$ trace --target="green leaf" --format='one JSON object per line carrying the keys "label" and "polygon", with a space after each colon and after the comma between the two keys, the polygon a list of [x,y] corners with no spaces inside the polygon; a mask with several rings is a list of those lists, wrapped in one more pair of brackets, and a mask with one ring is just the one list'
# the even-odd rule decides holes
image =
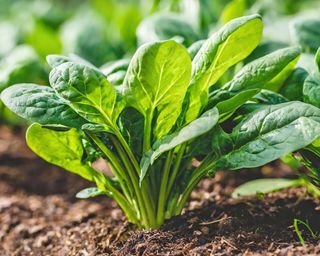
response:
{"label": "green leaf", "polygon": [[303,18],[296,20],[293,24],[293,34],[295,38],[295,39],[305,50],[309,51],[316,52],[320,45],[320,19],[308,18]]}
{"label": "green leaf", "polygon": [[199,40],[195,42],[190,46],[189,46],[187,50],[188,50],[189,56],[190,54],[191,59],[195,59],[194,58],[198,52],[199,51],[206,40]]}
{"label": "green leaf", "polygon": [[118,102],[117,93],[113,87],[104,76],[104,75],[96,70],[84,65],[78,63],[68,62],[55,67],[51,72],[49,80],[51,85],[62,98],[64,98],[77,113],[86,119],[91,122],[103,124],[113,127],[117,119],[122,110],[123,106],[122,102]]}
{"label": "green leaf", "polygon": [[152,147],[151,151],[147,152],[141,161],[141,171],[140,180],[141,182],[144,178],[150,165],[152,165],[157,158],[162,154],[182,144],[198,137],[210,131],[217,123],[219,115],[217,108],[212,109],[207,111],[197,119],[185,126],[177,132],[171,134],[164,137],[160,140],[156,141]]}
{"label": "green leaf", "polygon": [[86,188],[78,192],[76,195],[77,198],[84,199],[91,198],[106,194],[104,191],[96,187],[89,187],[91,188]]}
{"label": "green leaf", "polygon": [[54,164],[83,177],[84,178],[90,181],[94,181],[94,170],[89,166],[81,162],[82,157],[84,152],[83,147],[81,142],[81,138],[76,130],[72,129],[68,131],[62,132],[55,131],[43,128],[39,124],[33,123],[28,129],[26,135],[27,144],[31,149],[35,153],[48,162]]}
{"label": "green leaf", "polygon": [[1,99],[8,108],[21,117],[33,122],[36,122],[45,125],[51,124],[54,125],[61,125],[69,127],[80,128],[86,121],[75,112],[63,99],[59,98],[53,89],[49,87],[32,84],[17,84],[5,89],[1,94]]}
{"label": "green leaf", "polygon": [[146,119],[146,123],[151,123],[154,118],[155,111],[157,114],[154,127],[154,134],[156,138],[160,138],[168,133],[175,123],[181,111],[182,104],[190,78],[191,68],[191,61],[187,51],[184,47],[174,41],[170,40],[169,41],[150,43],[140,47],[133,57],[124,81],[124,96],[129,106],[136,108]]}
{"label": "green leaf", "polygon": [[180,43],[184,44],[186,46],[190,45],[198,39],[197,35],[189,23],[181,16],[177,15],[174,13],[158,13],[143,20],[137,29],[137,35],[138,41],[140,45],[151,42],[163,40],[173,39]]}
{"label": "green leaf", "polygon": [[304,82],[308,75],[308,73],[305,69],[297,67],[291,74],[285,82],[283,87],[281,88],[280,93],[285,97],[290,100],[294,100],[303,101],[303,86]]}
{"label": "green leaf", "polygon": [[238,198],[244,196],[252,196],[262,194],[264,194],[277,191],[290,187],[298,186],[302,184],[301,183],[300,180],[294,179],[296,180],[291,179],[275,178],[271,178],[269,179],[259,179],[247,182],[243,184],[236,188],[232,194],[233,199],[234,198]]}
{"label": "green leaf", "polygon": [[70,54],[67,56],[61,55],[57,55],[51,54],[53,55],[48,55],[46,58],[47,63],[53,68],[54,68],[64,63],[68,62],[72,62],[81,64],[97,70],[98,72],[99,70],[99,69],[93,65],[93,64],[86,60],[74,54]]}
{"label": "green leaf", "polygon": [[207,105],[208,97],[208,89],[218,81],[218,80],[229,68],[245,58],[252,52],[259,43],[261,38],[263,26],[260,15],[252,15],[235,19],[228,23],[206,41],[201,48],[193,60],[192,78],[189,88],[189,98],[190,96],[189,107],[186,116],[186,121],[189,122],[198,116],[203,106]]}
{"label": "green leaf", "polygon": [[282,49],[274,52],[258,59],[244,66],[229,83],[226,84],[222,89],[235,93],[243,90],[244,89],[262,88],[271,90],[278,91],[292,71],[297,62],[300,55],[300,48],[296,47],[291,47],[289,48]]}
{"label": "green leaf", "polygon": [[233,143],[233,149],[226,154],[222,155],[213,165],[219,168],[233,170],[244,168],[253,168],[265,164],[278,158],[287,153],[295,151],[308,145],[318,138],[320,134],[320,109],[308,104],[300,102],[290,102],[268,106],[260,108],[247,116],[241,123],[236,126],[230,136]]}
{"label": "green leaf", "polygon": [[21,83],[30,83],[47,84],[47,73],[39,57],[35,51],[29,46],[25,45],[22,45],[17,47],[4,58],[1,60],[0,67],[0,92],[4,89],[14,84]]}
{"label": "green leaf", "polygon": [[224,24],[225,24],[231,20],[235,18],[236,18],[240,17],[244,15],[246,10],[246,1],[244,0],[233,0],[226,5],[221,15],[220,19],[223,25]]}
{"label": "green leaf", "polygon": [[107,77],[111,75],[112,74],[116,73],[120,71],[126,71],[128,68],[131,60],[129,59],[121,59],[119,60],[105,63],[101,68],[100,66],[100,68],[103,74]]}
{"label": "green leaf", "polygon": [[307,77],[303,85],[303,98],[304,102],[311,104],[319,108],[320,108],[320,73],[317,72],[312,74]]}
{"label": "green leaf", "polygon": [[271,105],[283,103],[288,102],[288,100],[280,94],[267,90],[262,89],[258,94],[254,96],[254,100],[255,98],[260,104],[264,104]]}
{"label": "green leaf", "polygon": [[234,113],[238,108],[244,104],[260,91],[258,90],[260,89],[253,89],[249,90],[246,90],[235,95],[225,100],[220,101],[216,106],[218,110],[220,115],[219,120],[220,123],[224,121]]}

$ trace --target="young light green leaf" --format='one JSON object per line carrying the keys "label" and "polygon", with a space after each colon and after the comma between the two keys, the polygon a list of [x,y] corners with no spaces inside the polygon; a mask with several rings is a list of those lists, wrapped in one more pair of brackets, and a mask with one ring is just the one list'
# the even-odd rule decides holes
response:
{"label": "young light green leaf", "polygon": [[80,128],[86,121],[71,108],[68,105],[64,100],[58,97],[53,89],[49,87],[32,84],[17,84],[5,89],[1,94],[1,99],[6,106],[12,111],[21,117],[33,122],[36,122],[45,125],[51,124],[54,125],[61,125],[69,127]]}
{"label": "young light green leaf", "polygon": [[68,101],[68,104],[80,115],[91,122],[105,124],[113,127],[123,107],[122,103],[118,101],[116,91],[108,81],[103,74],[94,69],[79,63],[67,62],[56,67],[51,71],[49,80],[51,85],[61,97]]}
{"label": "young light green leaf", "polygon": [[77,198],[84,199],[95,197],[106,194],[104,191],[96,187],[89,187],[91,188],[86,188],[78,192],[76,195]]}
{"label": "young light green leaf", "polygon": [[207,111],[197,119],[193,121],[187,125],[177,132],[171,134],[164,137],[160,140],[156,141],[152,147],[152,150],[146,153],[141,162],[141,170],[140,181],[142,181],[145,176],[150,165],[152,165],[155,160],[162,154],[186,142],[196,138],[203,134],[209,132],[217,123],[219,117],[219,113],[216,107],[212,109]]}
{"label": "young light green leaf", "polygon": [[81,162],[83,154],[83,147],[81,143],[81,139],[78,133],[74,128],[68,131],[62,132],[55,131],[43,128],[39,124],[35,123],[28,128],[26,136],[27,143],[31,150],[48,162],[54,164],[83,177],[84,178],[90,181],[94,181],[94,170],[89,166]]}
{"label": "young light green leaf", "polygon": [[191,61],[187,51],[184,47],[172,40],[147,44],[140,47],[133,57],[124,81],[124,96],[129,106],[136,108],[146,118],[147,122],[152,122],[156,111],[158,114],[155,121],[154,134],[156,138],[160,138],[165,135],[170,131],[177,119],[181,111],[182,102],[190,79],[191,67]]}
{"label": "young light green leaf", "polygon": [[300,48],[296,47],[292,47],[279,50],[267,55],[252,62],[244,66],[236,75],[232,80],[223,87],[224,90],[231,91],[234,93],[240,92],[244,89],[262,88],[271,90],[278,91],[292,71],[297,62],[300,55]]}
{"label": "young light green leaf", "polygon": [[242,168],[252,168],[263,165],[280,157],[285,154],[302,148],[310,144],[320,136],[320,109],[308,104],[300,102],[289,102],[280,104],[268,106],[260,108],[247,116],[240,124],[236,126],[230,136],[233,142],[233,150],[226,154],[220,157],[214,165],[224,169],[234,170]]}
{"label": "young light green leaf", "polygon": [[244,196],[252,196],[260,194],[264,194],[281,190],[289,187],[293,187],[298,186],[302,184],[300,180],[296,179],[271,178],[269,179],[259,179],[247,182],[243,184],[236,188],[232,194],[233,199],[234,198],[238,198]]}
{"label": "young light green leaf", "polygon": [[220,22],[223,24],[225,24],[231,20],[235,18],[236,18],[240,17],[244,15],[246,10],[246,1],[244,0],[233,0],[227,4],[224,8],[220,18]]}
{"label": "young light green leaf", "polygon": [[189,89],[189,107],[186,116],[186,121],[189,122],[198,116],[203,106],[205,106],[208,100],[208,91],[209,87],[215,84],[218,80],[229,68],[245,58],[254,50],[261,40],[263,26],[260,15],[252,15],[234,19],[228,23],[205,42],[193,60],[192,78]]}

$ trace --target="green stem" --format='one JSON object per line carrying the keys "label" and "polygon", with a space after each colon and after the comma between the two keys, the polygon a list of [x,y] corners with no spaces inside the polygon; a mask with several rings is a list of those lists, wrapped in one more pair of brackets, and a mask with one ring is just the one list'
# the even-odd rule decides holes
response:
{"label": "green stem", "polygon": [[117,150],[120,157],[128,171],[128,173],[133,184],[134,189],[136,193],[138,201],[138,203],[141,209],[142,216],[146,223],[145,222],[145,227],[150,228],[148,227],[153,227],[155,224],[155,220],[154,216],[155,214],[154,203],[152,199],[152,195],[149,193],[148,188],[147,188],[145,183],[141,184],[141,187],[139,187],[139,182],[133,167],[130,162],[126,156],[126,155],[118,141],[114,138],[112,138],[112,140]]}
{"label": "green stem", "polygon": [[150,111],[150,113],[147,113],[145,117],[144,126],[144,131],[143,148],[143,152],[147,152],[151,147],[151,139],[152,129],[151,125],[153,113],[153,111]]}
{"label": "green stem", "polygon": [[94,142],[100,149],[107,158],[112,166],[112,170],[115,176],[119,178],[119,182],[122,189],[128,201],[131,201],[133,196],[133,188],[131,183],[127,176],[125,171],[123,167],[116,157],[104,144],[94,133],[87,131],[86,133]]}
{"label": "green stem", "polygon": [[170,174],[169,183],[167,189],[166,197],[167,199],[170,193],[175,180],[178,173],[182,158],[186,147],[186,143],[185,143],[180,147],[179,151],[175,160],[175,163],[173,169],[171,176]]}
{"label": "green stem", "polygon": [[161,181],[159,196],[158,202],[157,215],[157,224],[160,225],[163,223],[165,215],[164,214],[164,208],[166,201],[166,192],[169,174],[170,173],[170,169],[173,156],[173,151],[170,151],[167,156],[164,168],[163,175]]}
{"label": "green stem", "polygon": [[139,223],[139,221],[136,214],[131,205],[126,199],[111,183],[106,180],[105,181],[103,184],[107,192],[109,192],[109,195],[118,203],[121,208],[125,213],[128,218],[129,221],[138,225],[138,226],[142,225]]}

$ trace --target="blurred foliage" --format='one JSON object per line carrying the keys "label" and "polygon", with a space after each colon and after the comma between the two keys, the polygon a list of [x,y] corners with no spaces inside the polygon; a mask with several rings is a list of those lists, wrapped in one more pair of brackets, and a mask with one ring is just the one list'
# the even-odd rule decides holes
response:
{"label": "blurred foliage", "polygon": [[[244,15],[257,12],[263,15],[265,26],[264,39],[260,46],[252,53],[244,63],[251,61],[284,46],[300,44],[304,51],[298,65],[309,71],[314,69],[314,54],[319,45],[320,0],[314,0],[214,0],[68,0],[0,0],[0,90],[15,83],[24,82],[32,82],[47,84],[46,75],[49,69],[45,59],[48,54],[75,54],[97,66],[106,69],[118,60],[129,59],[139,44],[155,40],[174,39],[182,43],[192,51],[201,46],[201,42],[193,45],[196,41],[206,38],[213,33],[231,19]],[[124,69],[107,76],[117,85],[121,85],[126,70]],[[241,66],[230,68],[217,84],[222,84],[228,81]]]}

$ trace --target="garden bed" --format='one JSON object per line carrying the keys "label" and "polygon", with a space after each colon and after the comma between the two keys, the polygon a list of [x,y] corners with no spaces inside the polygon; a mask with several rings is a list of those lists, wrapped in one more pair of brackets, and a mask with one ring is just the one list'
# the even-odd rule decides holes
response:
{"label": "garden bed", "polygon": [[[304,188],[296,188],[270,194],[262,198],[251,198],[231,199],[230,195],[234,187],[248,180],[262,176],[260,169],[255,172],[242,171],[237,173],[219,174],[213,179],[202,181],[197,190],[192,193],[191,200],[182,216],[173,219],[166,223],[160,231],[136,231],[134,226],[127,223],[124,216],[113,200],[103,197],[90,200],[78,200],[74,198],[75,193],[89,185],[85,180],[50,165],[39,159],[26,149],[21,130],[13,134],[8,128],[0,127],[0,255],[211,255],[233,255],[237,254],[254,255],[320,255],[320,241],[312,238],[310,233],[301,226],[301,232],[306,242],[306,246],[301,246],[293,226],[294,218],[309,222],[311,229],[320,230],[320,202],[306,194]],[[273,175],[287,175],[286,171],[275,162],[269,169]]]}

